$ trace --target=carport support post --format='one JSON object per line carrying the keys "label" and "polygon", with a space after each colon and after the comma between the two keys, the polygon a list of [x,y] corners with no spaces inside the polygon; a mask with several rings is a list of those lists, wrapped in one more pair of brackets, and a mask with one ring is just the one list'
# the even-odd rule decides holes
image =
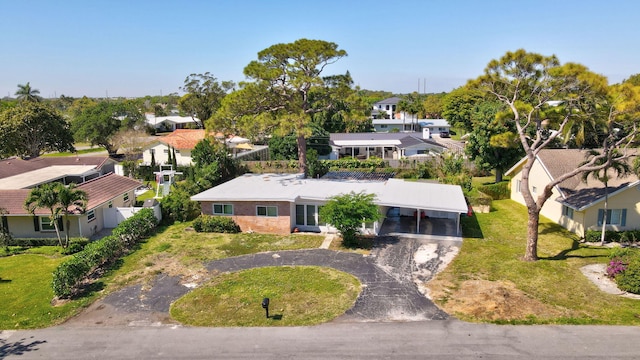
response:
{"label": "carport support post", "polygon": [[420,223],[421,213],[420,209],[416,209],[416,234],[420,234]]}

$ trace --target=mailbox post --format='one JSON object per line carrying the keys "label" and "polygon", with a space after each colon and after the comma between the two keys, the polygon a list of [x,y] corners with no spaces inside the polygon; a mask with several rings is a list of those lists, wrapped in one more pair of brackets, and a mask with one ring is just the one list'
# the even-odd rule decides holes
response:
{"label": "mailbox post", "polygon": [[270,298],[263,298],[262,305],[266,312],[266,318],[269,318],[269,308],[268,310],[270,300],[268,299]]}

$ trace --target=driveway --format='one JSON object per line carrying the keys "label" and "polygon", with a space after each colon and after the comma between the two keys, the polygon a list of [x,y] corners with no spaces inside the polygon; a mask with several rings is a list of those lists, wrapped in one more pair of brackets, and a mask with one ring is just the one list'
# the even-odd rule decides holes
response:
{"label": "driveway", "polygon": [[[428,280],[457,253],[460,242],[440,239],[434,240],[427,236],[400,238],[393,235],[377,238],[377,243],[369,256],[352,253],[318,249],[259,253],[208,262],[205,267],[212,273],[230,272],[265,266],[306,265],[331,267],[354,275],[362,282],[362,290],[353,307],[333,322],[380,322],[403,321],[443,320],[449,317],[423,294],[426,289],[421,285]],[[63,326],[122,326],[141,326],[175,324],[168,314],[170,304],[192,289],[180,283],[180,278],[159,274],[150,287],[135,285],[120,290],[95,303],[82,313],[66,322]]]}

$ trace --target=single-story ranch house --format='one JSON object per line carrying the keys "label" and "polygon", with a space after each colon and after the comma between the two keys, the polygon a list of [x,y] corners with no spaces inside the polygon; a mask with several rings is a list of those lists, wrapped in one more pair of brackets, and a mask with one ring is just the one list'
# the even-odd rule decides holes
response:
{"label": "single-story ranch house", "polygon": [[363,159],[367,159],[371,156],[375,156],[383,159],[400,159],[417,155],[428,155],[431,153],[441,153],[446,150],[446,147],[430,139],[429,134],[425,133],[331,133],[329,145],[333,148],[329,158],[333,160],[347,156]]}
{"label": "single-story ranch house", "polygon": [[0,225],[16,238],[33,238],[56,237],[55,229],[49,218],[51,212],[47,209],[37,208],[34,216],[24,208],[24,203],[32,188],[42,184],[57,181],[66,184],[74,183],[78,184],[77,188],[86,192],[88,196],[86,212],[82,213],[76,208],[70,209],[71,229],[63,229],[66,224],[62,224],[62,231],[68,231],[71,237],[90,237],[106,227],[114,227],[118,224],[107,223],[117,215],[105,216],[105,213],[113,212],[119,207],[131,207],[135,202],[135,189],[141,186],[140,182],[113,173],[115,161],[107,157],[43,157],[27,160],[13,158],[0,161],[0,207],[2,211]]}
{"label": "single-story ranch house", "polygon": [[[541,214],[564,227],[579,236],[584,237],[586,230],[601,230],[604,211],[605,189],[603,183],[591,177],[588,178],[586,183],[582,181],[582,176],[578,175],[565,181],[554,187],[552,196],[545,204],[542,209]],[[609,178],[609,192],[606,229],[618,231],[637,229],[640,223],[640,182],[637,175],[633,174],[620,178],[612,172]],[[587,151],[575,149],[544,149],[537,156],[530,173],[529,184],[532,194],[536,198],[546,185],[555,178],[577,167],[586,160]],[[521,192],[522,168],[526,161],[526,157],[508,170],[505,174],[512,177],[510,181],[511,191],[511,199],[524,205],[524,199]]]}
{"label": "single-story ranch house", "polygon": [[200,123],[200,119],[187,116],[172,115],[168,116],[159,116],[157,117],[153,114],[145,113],[146,122],[149,126],[154,128],[159,131],[174,131],[178,129],[182,129],[196,126]]}
{"label": "single-story ranch house", "polygon": [[[415,222],[414,233],[425,233],[429,225],[429,219],[443,219],[448,220],[450,235],[460,236],[460,214],[467,214],[468,208],[462,190],[459,186],[425,182],[416,182],[393,179],[377,181],[316,179],[302,179],[299,174],[265,174],[261,175],[247,174],[190,197],[193,201],[200,201],[203,215],[230,216],[240,227],[242,231],[253,231],[265,233],[286,234],[291,232],[296,228],[300,231],[324,232],[333,230],[319,218],[319,210],[330,197],[351,192],[363,192],[375,195],[375,202],[379,207],[381,215],[413,217],[407,220]],[[378,234],[382,225],[382,220],[371,224],[363,224],[364,233]]]}

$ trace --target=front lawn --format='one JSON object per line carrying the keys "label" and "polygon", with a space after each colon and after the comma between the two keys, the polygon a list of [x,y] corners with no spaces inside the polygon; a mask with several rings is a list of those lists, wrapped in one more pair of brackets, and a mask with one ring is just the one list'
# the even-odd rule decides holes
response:
{"label": "front lawn", "polygon": [[541,218],[538,252],[540,260],[536,262],[525,262],[521,260],[525,252],[527,218],[526,207],[509,200],[493,201],[491,213],[476,213],[472,218],[463,218],[464,240],[461,251],[453,262],[429,284],[432,296],[438,305],[454,316],[469,321],[486,321],[500,323],[606,324],[640,325],[640,301],[607,294],[601,291],[579,271],[581,267],[588,264],[608,262],[609,249],[579,242],[577,237],[546,218]]}
{"label": "front lawn", "polygon": [[15,329],[36,328],[54,325],[61,322],[74,313],[78,308],[87,304],[91,299],[83,298],[65,303],[59,306],[52,306],[51,302],[54,297],[53,291],[51,286],[53,270],[64,258],[33,254],[23,254],[0,258],[0,329]]}
{"label": "front lawn", "polygon": [[[184,324],[198,326],[305,326],[319,324],[333,319],[352,307],[360,291],[360,283],[354,276],[334,269],[310,266],[266,267],[246,270],[218,276],[208,283],[192,291],[172,304],[170,312],[173,318]],[[264,297],[270,299],[268,319],[261,304]]]}

